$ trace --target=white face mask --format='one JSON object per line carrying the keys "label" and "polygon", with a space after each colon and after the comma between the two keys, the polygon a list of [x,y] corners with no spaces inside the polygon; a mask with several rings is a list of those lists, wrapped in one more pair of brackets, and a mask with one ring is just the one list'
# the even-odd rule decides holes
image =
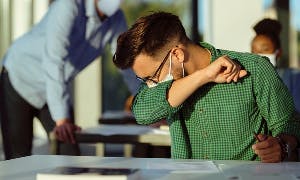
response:
{"label": "white face mask", "polygon": [[119,8],[122,0],[98,0],[97,7],[98,5],[99,10],[105,14],[106,16],[110,16],[114,14]]}
{"label": "white face mask", "polygon": [[277,51],[276,49],[275,53],[271,54],[258,54],[262,56],[268,57],[273,66],[276,67],[277,63],[276,65],[277,55]]}
{"label": "white face mask", "polygon": [[[168,81],[173,80],[173,75],[171,74],[172,62],[172,55],[170,52],[170,58],[169,63],[170,61],[169,66],[169,70],[167,75],[163,80],[158,83],[160,83]],[[157,83],[152,82],[152,83],[148,85],[149,88],[154,87],[155,87],[159,84]],[[185,75],[185,73],[183,63],[182,64],[182,77],[186,76]]]}

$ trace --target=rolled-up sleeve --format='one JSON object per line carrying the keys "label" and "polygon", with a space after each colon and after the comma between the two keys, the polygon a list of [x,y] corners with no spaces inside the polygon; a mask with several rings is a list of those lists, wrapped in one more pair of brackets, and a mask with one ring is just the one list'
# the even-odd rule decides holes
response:
{"label": "rolled-up sleeve", "polygon": [[133,112],[138,123],[141,124],[151,124],[156,122],[162,119],[166,118],[172,114],[177,112],[182,106],[183,105],[181,105],[177,107],[172,107],[167,100],[167,95],[168,91],[172,84],[172,81],[165,81],[167,82],[159,83],[156,87],[150,88],[148,88],[144,83],[142,86],[139,91],[134,100],[133,107]]}

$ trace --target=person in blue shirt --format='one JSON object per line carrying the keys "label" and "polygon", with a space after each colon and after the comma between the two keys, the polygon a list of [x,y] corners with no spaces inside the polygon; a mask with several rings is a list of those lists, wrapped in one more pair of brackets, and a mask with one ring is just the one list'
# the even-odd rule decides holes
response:
{"label": "person in blue shirt", "polygon": [[[72,109],[70,85],[75,76],[92,62],[96,58],[104,53],[104,47],[108,44],[110,44],[114,53],[119,34],[126,30],[127,26],[123,12],[118,8],[122,0],[54,0],[46,14],[39,23],[34,26],[30,31],[15,41],[9,49],[4,58],[0,85],[1,121],[5,158],[10,159],[30,155],[31,153],[33,133],[33,118],[37,117],[41,122],[48,134],[53,130],[58,140],[65,142],[60,153],[65,154],[75,155],[79,154],[79,149],[74,138],[74,132],[81,129],[79,126],[75,125],[72,116]],[[136,80],[133,72],[131,70],[122,72],[124,76],[130,91],[134,94],[137,89],[139,84]]]}
{"label": "person in blue shirt", "polygon": [[268,18],[265,18],[256,23],[253,28],[256,34],[251,43],[251,52],[257,54],[267,57],[275,68],[286,86],[288,87],[289,91],[293,97],[294,103],[297,111],[300,112],[300,70],[292,68],[278,68],[277,65],[280,59],[282,52],[280,37],[280,33],[282,29],[281,23],[277,20]]}

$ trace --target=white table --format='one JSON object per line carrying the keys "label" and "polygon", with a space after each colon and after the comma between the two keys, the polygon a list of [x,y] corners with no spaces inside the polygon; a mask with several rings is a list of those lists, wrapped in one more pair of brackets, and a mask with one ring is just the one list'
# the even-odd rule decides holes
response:
{"label": "white table", "polygon": [[[177,180],[202,179],[217,180],[221,179],[230,180],[277,180],[295,180],[300,179],[300,162],[287,162],[274,164],[270,164],[248,161],[213,161],[217,168],[217,172],[213,173],[197,173],[189,171],[186,166],[194,167],[193,163],[204,162],[200,160],[179,160],[156,158],[135,158],[113,157],[80,156],[70,156],[48,155],[34,155],[32,156],[5,161],[0,161],[0,180],[35,180],[36,174],[40,172],[45,172],[59,166],[74,166],[97,167],[107,167],[130,168],[138,168],[142,169],[141,174],[143,179],[166,179]],[[184,165],[186,168],[181,168],[181,172],[169,170],[168,171],[169,165],[173,165],[175,169],[181,166],[177,165]]]}

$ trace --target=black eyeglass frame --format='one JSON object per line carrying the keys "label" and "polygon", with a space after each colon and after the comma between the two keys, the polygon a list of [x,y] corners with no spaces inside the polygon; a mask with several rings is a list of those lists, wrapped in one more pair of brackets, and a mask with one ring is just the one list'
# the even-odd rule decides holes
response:
{"label": "black eyeglass frame", "polygon": [[156,84],[159,82],[155,80],[154,81],[155,77],[159,76],[164,65],[168,59],[169,53],[170,55],[171,50],[169,50],[167,54],[164,58],[162,62],[152,76],[147,76],[149,77],[142,78],[136,75],[136,78],[144,83],[146,83],[150,81]]}

